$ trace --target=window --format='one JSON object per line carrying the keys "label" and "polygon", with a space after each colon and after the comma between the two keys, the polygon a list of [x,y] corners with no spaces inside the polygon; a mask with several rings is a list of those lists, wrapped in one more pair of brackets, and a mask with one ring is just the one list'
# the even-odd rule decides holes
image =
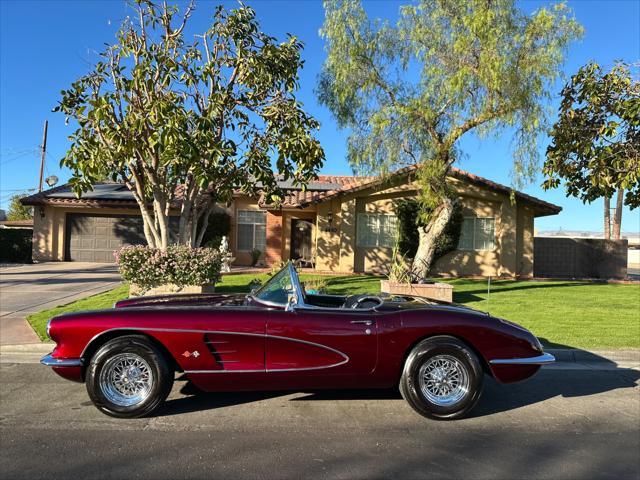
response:
{"label": "window", "polygon": [[463,220],[460,238],[458,245],[458,250],[494,250],[495,224],[495,218],[488,218],[466,217]]}
{"label": "window", "polygon": [[238,251],[249,251],[257,249],[264,253],[266,244],[266,212],[258,211],[238,211],[237,240],[237,245]]}
{"label": "window", "polygon": [[360,213],[358,216],[357,245],[363,247],[394,247],[397,235],[397,220],[395,215],[383,214],[372,214]]}

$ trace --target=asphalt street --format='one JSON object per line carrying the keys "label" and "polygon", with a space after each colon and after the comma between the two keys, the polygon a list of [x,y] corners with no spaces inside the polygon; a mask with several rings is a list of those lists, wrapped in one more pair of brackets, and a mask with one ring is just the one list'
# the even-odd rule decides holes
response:
{"label": "asphalt street", "polygon": [[89,402],[84,386],[61,380],[47,368],[32,364],[4,363],[0,365],[0,472],[3,479],[22,478],[123,478],[533,478],[609,478],[614,479],[639,478],[640,466],[640,371],[633,369],[584,370],[546,369],[527,382],[509,386],[487,381],[484,395],[470,418],[452,422],[430,421],[415,414],[395,391],[342,391],[197,394],[188,382],[178,380],[162,414],[147,419],[119,420],[102,415]]}

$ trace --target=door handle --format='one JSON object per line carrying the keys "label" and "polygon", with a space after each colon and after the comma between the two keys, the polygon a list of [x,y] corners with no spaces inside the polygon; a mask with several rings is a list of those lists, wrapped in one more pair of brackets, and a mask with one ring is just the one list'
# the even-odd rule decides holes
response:
{"label": "door handle", "polygon": [[354,324],[362,324],[367,325],[369,326],[373,324],[373,321],[371,320],[354,320],[349,323]]}

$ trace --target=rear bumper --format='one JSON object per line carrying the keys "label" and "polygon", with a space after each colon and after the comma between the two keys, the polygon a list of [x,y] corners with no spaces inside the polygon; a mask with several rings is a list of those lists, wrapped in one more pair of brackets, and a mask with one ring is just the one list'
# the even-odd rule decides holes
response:
{"label": "rear bumper", "polygon": [[555,362],[555,358],[552,354],[544,353],[540,355],[535,357],[516,358],[506,359],[497,359],[491,360],[488,362],[492,365],[542,365],[549,364]]}
{"label": "rear bumper", "polygon": [[55,367],[80,367],[83,365],[81,359],[64,359],[54,358],[50,353],[41,359],[40,363],[46,366]]}

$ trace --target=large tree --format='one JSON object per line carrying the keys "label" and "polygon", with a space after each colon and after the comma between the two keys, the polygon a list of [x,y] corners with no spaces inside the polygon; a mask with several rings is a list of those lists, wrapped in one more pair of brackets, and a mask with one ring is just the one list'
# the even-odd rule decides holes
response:
{"label": "large tree", "polygon": [[11,221],[22,220],[29,220],[33,218],[33,207],[25,206],[19,201],[23,198],[29,194],[25,192],[25,193],[13,195],[10,200],[9,208],[6,215],[7,219]]}
{"label": "large tree", "polygon": [[581,29],[563,3],[540,9],[530,15],[519,10],[512,0],[425,0],[401,7],[397,23],[370,19],[359,0],[325,0],[326,17],[321,33],[327,44],[327,56],[317,89],[320,100],[330,108],[341,126],[349,128],[348,154],[351,165],[358,171],[385,173],[408,164],[419,164],[417,178],[420,185],[421,221],[418,250],[411,268],[418,277],[427,277],[437,243],[452,214],[455,200],[446,180],[450,168],[458,157],[458,140],[469,131],[482,136],[512,131],[515,139],[513,176],[516,184],[533,175],[538,163],[538,140],[546,125],[549,87],[558,76],[568,42],[581,35]]}
{"label": "large tree", "polygon": [[[187,40],[185,28],[195,7],[191,3],[181,16],[176,7],[155,4],[147,0],[136,0],[133,18],[125,20],[117,35],[117,42],[106,49],[92,71],[63,91],[58,110],[77,122],[79,128],[70,136],[71,146],[61,163],[72,170],[71,184],[79,195],[104,176],[126,183],[141,209],[146,239],[151,247],[165,248],[175,242],[196,246],[201,243],[214,203],[228,201],[239,188],[249,193],[258,188],[274,201],[278,200],[277,173],[303,186],[316,175],[324,159],[324,152],[313,134],[319,123],[304,111],[295,96],[298,85],[298,71],[303,65],[301,54],[302,44],[292,36],[281,42],[261,32],[253,10],[242,4],[228,12],[221,6],[214,9],[210,29]],[[176,235],[169,227],[169,212],[176,207],[180,212],[179,230]]]}
{"label": "large tree", "polygon": [[599,198],[604,198],[604,237],[610,238],[611,229],[610,214],[610,200],[617,191],[613,230],[613,238],[620,238],[623,197],[624,204],[633,209],[640,206],[640,81],[633,79],[628,64],[618,63],[606,73],[596,62],[591,62],[580,69],[563,88],[559,116],[551,131],[552,142],[549,146],[543,170],[547,178],[543,184],[544,189],[554,188],[564,183],[567,195],[579,198],[584,202],[591,202]]}

